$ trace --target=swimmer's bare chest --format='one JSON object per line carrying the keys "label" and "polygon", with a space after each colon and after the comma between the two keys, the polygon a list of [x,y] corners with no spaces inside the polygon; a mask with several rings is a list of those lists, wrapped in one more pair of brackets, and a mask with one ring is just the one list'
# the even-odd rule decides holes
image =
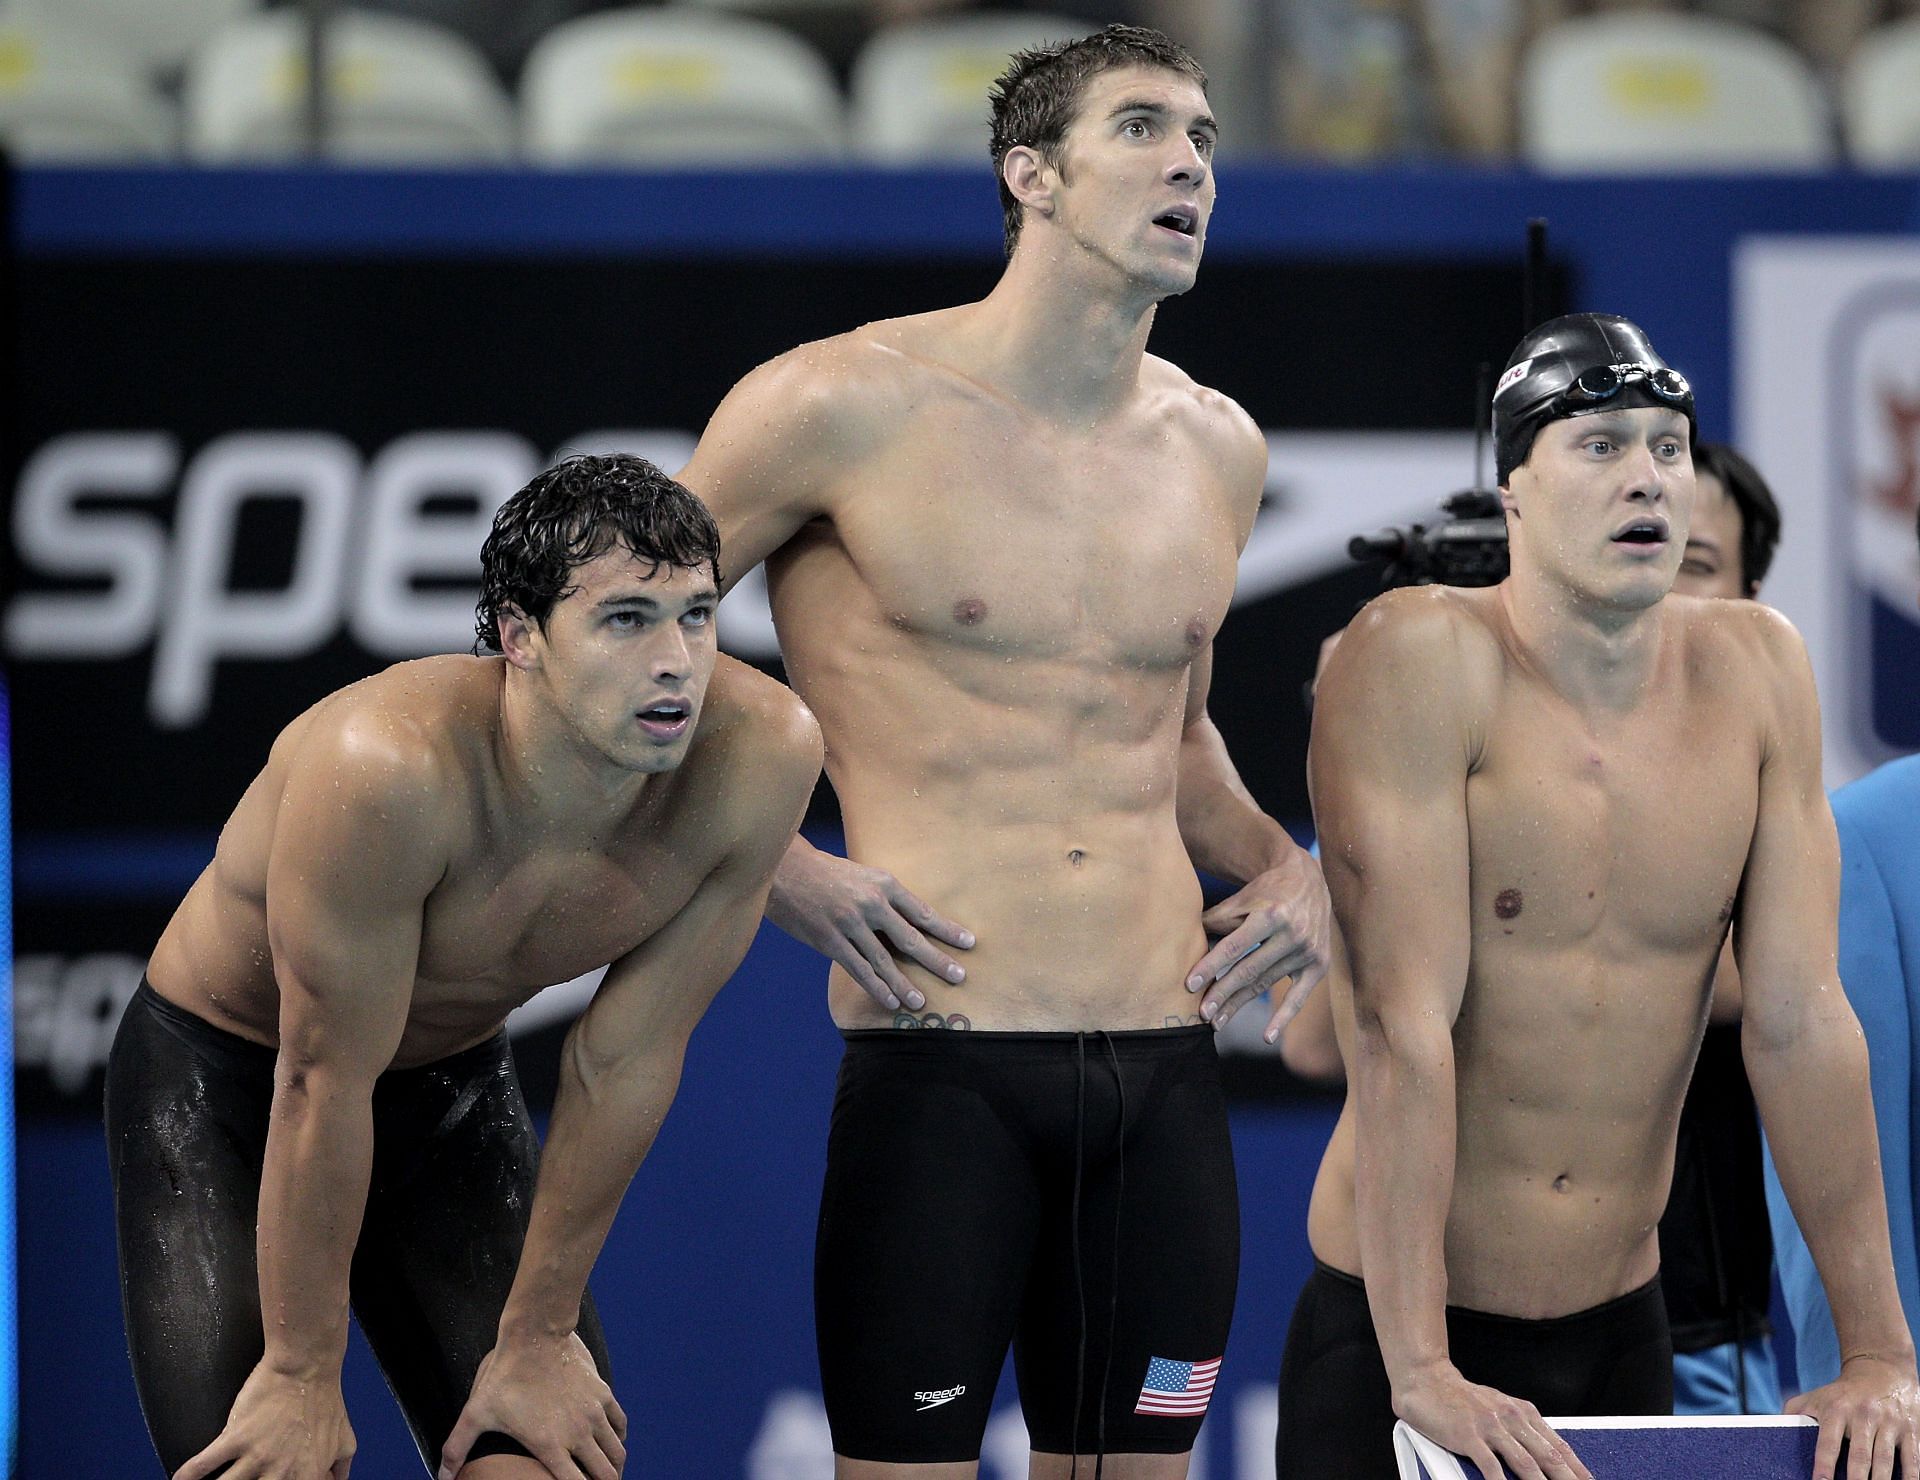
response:
{"label": "swimmer's bare chest", "polygon": [[408,1034],[431,1026],[480,1025],[526,1000],[546,986],[569,980],[623,956],[661,929],[688,903],[705,871],[697,844],[686,838],[677,853],[667,839],[611,852],[559,848],[505,856],[482,854],[451,875],[427,900]]}
{"label": "swimmer's bare chest", "polygon": [[1673,1123],[1704,1020],[1713,967],[1733,912],[1757,815],[1759,739],[1754,721],[1716,696],[1675,685],[1629,716],[1584,722],[1554,697],[1522,684],[1507,694],[1468,792],[1472,941],[1468,983],[1454,1029],[1460,1114],[1459,1177],[1484,1195],[1509,1178],[1548,1186],[1567,1173],[1599,1196],[1610,1186],[1630,1205],[1657,1201]]}
{"label": "swimmer's bare chest", "polygon": [[1753,719],[1716,694],[1658,694],[1635,714],[1584,720],[1563,702],[1530,684],[1512,684],[1489,725],[1482,760],[1467,784],[1472,920],[1476,976],[1509,954],[1586,951],[1618,966],[1637,959],[1712,953],[1730,916],[1754,830],[1758,804],[1759,738]]}
{"label": "swimmer's bare chest", "polygon": [[[1176,421],[1077,436],[1035,426],[1015,411],[958,400],[927,406],[850,471],[824,520],[770,562],[771,590],[792,682],[820,719],[853,856],[887,870],[977,935],[965,986],[954,990],[905,965],[935,1011],[961,1013],[977,1027],[1162,1026],[1170,1013],[1190,1009],[1180,977],[1204,949],[1198,890],[1177,829],[1173,791],[1189,672],[1228,612],[1238,560],[1233,492]],[[883,1019],[836,973],[832,1008],[844,1027]]]}
{"label": "swimmer's bare chest", "polygon": [[[1237,556],[1235,510],[1204,452],[1171,416],[1143,426],[1074,433],[1036,423],[1003,404],[952,396],[933,398],[849,472],[835,499],[833,514],[771,563],[776,605],[790,647],[828,646],[849,623],[926,639],[926,661],[989,656],[1000,672],[974,665],[965,677],[1006,686],[1001,697],[1017,697],[1033,664],[1062,663],[1093,676],[1183,670],[1217,631],[1231,598]],[[1033,702],[1072,702],[1060,673],[1052,686],[1034,685]]]}
{"label": "swimmer's bare chest", "polygon": [[[703,838],[677,827],[626,844],[596,846],[535,844],[463,847],[422,906],[421,937],[396,1068],[428,1062],[478,1041],[497,1029],[507,1014],[546,987],[575,978],[627,954],[662,928],[688,903],[714,861]],[[258,1043],[277,1042],[280,1002],[268,936],[272,906],[264,880],[246,868],[256,850],[238,848],[224,877],[216,869],[200,882],[156,951],[154,984],[161,992],[211,1021]]]}
{"label": "swimmer's bare chest", "polygon": [[1712,970],[1734,908],[1758,809],[1758,736],[1752,719],[1712,697],[1679,689],[1627,718],[1584,724],[1561,703],[1522,686],[1508,695],[1468,791],[1472,949],[1468,984],[1455,1025],[1457,1117],[1456,1165],[1447,1244],[1450,1298],[1479,1309],[1538,1317],[1596,1304],[1645,1283],[1658,1260],[1652,1232],[1666,1200],[1675,1123],[1705,1017]]}

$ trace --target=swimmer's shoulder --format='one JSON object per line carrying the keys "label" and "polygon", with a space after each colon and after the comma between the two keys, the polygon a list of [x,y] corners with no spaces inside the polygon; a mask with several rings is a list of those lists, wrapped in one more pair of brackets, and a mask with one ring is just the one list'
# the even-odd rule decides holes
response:
{"label": "swimmer's shoulder", "polygon": [[428,847],[458,828],[484,784],[498,722],[502,659],[441,655],[399,663],[326,696],[290,723],[276,740],[268,764],[282,791],[293,782],[306,789],[338,794],[343,805],[351,803],[395,820],[394,831]]}
{"label": "swimmer's shoulder", "polygon": [[1436,724],[1451,718],[1476,730],[1495,707],[1508,664],[1502,638],[1503,616],[1495,588],[1464,588],[1433,585],[1398,588],[1383,593],[1368,603],[1347,628],[1320,681],[1326,697],[1316,694],[1316,711],[1324,701],[1357,703],[1390,712],[1404,709]]}
{"label": "swimmer's shoulder", "polygon": [[1142,389],[1155,411],[1173,421],[1202,464],[1219,469],[1230,494],[1243,503],[1249,524],[1264,491],[1268,458],[1265,433],[1248,413],[1228,395],[1196,381],[1173,362],[1150,354],[1143,357]]}
{"label": "swimmer's shoulder", "polygon": [[1673,616],[1680,623],[1690,681],[1708,687],[1737,710],[1793,727],[1793,717],[1817,709],[1813,671],[1804,639],[1786,615],[1753,599],[1667,598]]}
{"label": "swimmer's shoulder", "polygon": [[811,794],[823,764],[824,746],[820,728],[811,711],[791,688],[737,660],[720,655],[706,693],[699,733],[687,763],[698,768],[689,778],[699,795],[695,801],[732,819],[738,829],[752,831],[790,823]]}
{"label": "swimmer's shoulder", "polygon": [[1675,595],[1667,598],[1675,615],[1684,623],[1684,635],[1689,644],[1715,655],[1724,653],[1765,670],[1790,668],[1805,660],[1805,643],[1794,624],[1778,610],[1752,599],[1684,597]]}
{"label": "swimmer's shoulder", "polygon": [[760,365],[735,386],[721,409],[748,411],[754,421],[786,438],[838,441],[885,429],[910,391],[911,370],[925,363],[939,340],[932,323],[940,314],[921,314],[910,318],[878,321],[832,337],[805,343]]}
{"label": "swimmer's shoulder", "polygon": [[1142,358],[1141,386],[1154,404],[1180,420],[1191,433],[1224,450],[1245,456],[1257,453],[1264,466],[1265,434],[1254,420],[1231,396],[1197,381],[1172,362],[1149,353]]}
{"label": "swimmer's shoulder", "polygon": [[1387,590],[1367,603],[1350,626],[1341,647],[1359,638],[1361,652],[1377,650],[1380,656],[1442,669],[1460,680],[1501,664],[1505,620],[1496,587],[1471,588],[1436,584]]}
{"label": "swimmer's shoulder", "polygon": [[505,659],[447,653],[400,662],[334,692],[301,717],[308,727],[304,742],[393,767],[444,778],[468,768],[478,754],[489,750],[499,723]]}

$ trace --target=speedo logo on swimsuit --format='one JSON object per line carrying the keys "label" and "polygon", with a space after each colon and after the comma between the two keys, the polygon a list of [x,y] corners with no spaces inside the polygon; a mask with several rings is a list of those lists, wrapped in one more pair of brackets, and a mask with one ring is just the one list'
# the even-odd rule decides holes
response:
{"label": "speedo logo on swimsuit", "polygon": [[915,1411],[925,1411],[945,1404],[965,1394],[967,1390],[965,1385],[961,1384],[944,1390],[928,1391],[916,1391],[913,1395],[914,1400],[922,1405]]}

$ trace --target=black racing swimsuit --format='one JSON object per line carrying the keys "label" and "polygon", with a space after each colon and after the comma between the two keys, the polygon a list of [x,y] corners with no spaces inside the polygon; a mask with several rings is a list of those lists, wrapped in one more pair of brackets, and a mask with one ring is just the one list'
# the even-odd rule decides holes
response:
{"label": "black racing swimsuit", "polygon": [[[159,996],[143,979],[119,1027],[107,1068],[106,1123],[116,1211],[124,1315],[138,1394],[159,1457],[170,1474],[219,1435],[235,1397],[264,1352],[254,1238],[277,1051],[229,1034]],[[365,1216],[350,1270],[352,1307],[430,1471],[470,1391],[480,1361],[492,1350],[530,1215],[539,1149],[504,1033],[446,1059],[380,1075],[373,1092],[374,1154]],[[603,1377],[609,1372],[603,1336],[589,1298],[577,1327]],[[470,1455],[527,1452],[505,1435],[488,1434]]]}
{"label": "black racing swimsuit", "polygon": [[[1667,1415],[1673,1411],[1673,1366],[1665,1306],[1658,1276],[1635,1291],[1586,1310],[1555,1318],[1532,1320],[1448,1306],[1446,1312],[1450,1359],[1467,1379],[1533,1403],[1543,1416]],[[1278,1480],[1394,1480],[1398,1473],[1390,1439],[1394,1423],[1390,1387],[1361,1280],[1317,1261],[1292,1314],[1279,1382]]]}
{"label": "black racing swimsuit", "polygon": [[1015,1032],[885,1029],[848,1032],[834,1107],[816,1250],[815,1311],[824,1393],[837,1454],[895,1464],[974,1460],[1010,1342],[1032,1447],[1044,1453],[1182,1453],[1192,1447],[1227,1339],[1238,1279],[1239,1229],[1235,1172],[1212,1027],[1124,1032]]}

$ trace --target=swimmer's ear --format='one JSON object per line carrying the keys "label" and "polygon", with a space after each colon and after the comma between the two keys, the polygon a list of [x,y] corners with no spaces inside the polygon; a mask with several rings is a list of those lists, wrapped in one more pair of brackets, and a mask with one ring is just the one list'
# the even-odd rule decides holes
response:
{"label": "swimmer's ear", "polygon": [[1524,467],[1515,468],[1509,475],[1508,481],[1497,488],[1501,507],[1504,513],[1510,514],[1517,518],[1521,517],[1521,511],[1512,484],[1525,471]]}
{"label": "swimmer's ear", "polygon": [[1040,215],[1051,215],[1053,207],[1053,192],[1047,163],[1039,150],[1030,146],[1021,145],[1010,148],[1003,157],[1001,167],[1002,177],[1009,191],[1027,210]]}
{"label": "swimmer's ear", "polygon": [[538,667],[538,655],[534,641],[537,629],[531,620],[516,607],[502,606],[498,616],[498,643],[501,653],[511,665],[524,670]]}

